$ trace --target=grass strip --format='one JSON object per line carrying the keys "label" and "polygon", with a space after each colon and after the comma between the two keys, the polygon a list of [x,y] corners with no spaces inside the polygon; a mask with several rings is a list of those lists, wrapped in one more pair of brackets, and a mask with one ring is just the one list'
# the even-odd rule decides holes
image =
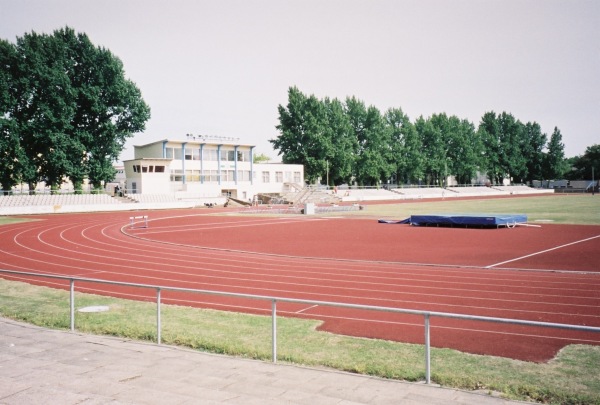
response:
{"label": "grass strip", "polygon": [[[563,349],[556,358],[545,364],[534,363],[490,356],[472,355],[449,349],[432,349],[432,381],[446,387],[482,391],[512,399],[554,404],[582,405],[587,404],[600,404],[600,379],[598,375],[600,360],[600,346],[572,345]],[[351,337],[317,331],[318,321],[278,317],[278,361],[317,367],[323,366],[351,372],[407,381],[421,381],[425,378],[423,346],[382,340]],[[271,361],[271,316],[251,315],[162,304],[161,309],[162,329],[161,333],[163,344],[183,346],[203,351]],[[76,308],[100,305],[109,306],[109,312],[76,313],[76,330],[86,333],[116,336],[137,340],[156,341],[156,304],[75,292]],[[69,295],[68,291],[0,279],[0,316],[55,329],[69,329]]]}
{"label": "grass strip", "polygon": [[[342,212],[336,214],[347,216],[353,215],[364,216],[376,216],[380,218],[403,219],[413,215],[436,214],[524,214],[528,215],[528,223],[540,223],[591,225],[600,225],[600,196],[592,196],[588,194],[550,194],[552,195],[528,196],[517,196],[502,198],[461,199],[449,199],[433,201],[424,200],[396,203],[380,204],[368,204],[364,211]],[[327,213],[331,215],[337,213]]]}

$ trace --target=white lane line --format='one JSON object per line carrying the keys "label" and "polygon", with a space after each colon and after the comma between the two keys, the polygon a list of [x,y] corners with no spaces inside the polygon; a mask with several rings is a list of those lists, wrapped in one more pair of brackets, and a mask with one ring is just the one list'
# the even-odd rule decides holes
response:
{"label": "white lane line", "polygon": [[508,263],[521,260],[526,258],[556,250],[573,245],[589,241],[595,239],[600,238],[600,234],[592,237],[576,241],[566,244],[558,246],[548,249],[537,252],[527,255],[516,258],[502,262],[501,262],[484,267],[486,268],[490,268],[502,265]]}
{"label": "white lane line", "polygon": [[314,308],[319,306],[317,305],[312,305],[312,306],[305,308],[301,310],[294,312],[297,314],[299,314]]}

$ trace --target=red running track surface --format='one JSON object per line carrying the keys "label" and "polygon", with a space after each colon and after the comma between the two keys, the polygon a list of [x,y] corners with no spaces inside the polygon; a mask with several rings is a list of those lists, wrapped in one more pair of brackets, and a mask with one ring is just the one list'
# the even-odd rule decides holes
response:
{"label": "red running track surface", "polygon": [[[35,216],[36,221],[0,227],[0,264],[4,269],[30,271],[139,283],[359,304],[583,325],[600,327],[600,270],[597,264],[600,245],[600,227],[552,225],[494,229],[426,228],[378,223],[376,219],[346,218],[234,216],[215,210],[148,211],[149,228],[128,227],[130,213],[117,213]],[[566,344],[600,344],[600,334],[432,318],[431,341],[434,347],[447,347],[471,353],[495,355],[533,361],[548,361]],[[278,314],[323,320],[321,331],[423,344],[423,317],[289,304],[279,304]],[[250,300],[183,294],[163,296],[165,302],[253,313],[269,313],[268,303]],[[145,292],[95,287],[94,292],[149,299]]]}

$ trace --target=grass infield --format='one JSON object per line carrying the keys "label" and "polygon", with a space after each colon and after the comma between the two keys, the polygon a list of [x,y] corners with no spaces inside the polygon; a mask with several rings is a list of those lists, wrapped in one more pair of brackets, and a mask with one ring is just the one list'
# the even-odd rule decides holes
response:
{"label": "grass infield", "polygon": [[[431,369],[433,382],[444,386],[485,392],[509,398],[544,403],[567,404],[600,404],[600,346],[570,345],[561,350],[556,358],[545,364],[532,363],[496,357],[467,354],[454,350],[432,348]],[[424,346],[344,336],[317,331],[318,321],[278,317],[278,361],[314,366],[323,366],[358,373],[411,381],[425,380]],[[271,317],[174,306],[162,304],[162,343],[184,346],[204,351],[269,361],[271,357]],[[425,213],[526,213],[530,223],[541,222],[600,225],[600,197],[557,195],[500,199],[424,202],[371,205],[357,215],[396,218]],[[156,339],[156,304],[132,301],[76,292],[76,307],[106,305],[111,309],[104,313],[76,313],[76,327],[78,331],[152,341]],[[69,329],[69,295],[66,291],[0,279],[0,315],[50,328]],[[0,224],[15,221],[11,219],[0,218]]]}

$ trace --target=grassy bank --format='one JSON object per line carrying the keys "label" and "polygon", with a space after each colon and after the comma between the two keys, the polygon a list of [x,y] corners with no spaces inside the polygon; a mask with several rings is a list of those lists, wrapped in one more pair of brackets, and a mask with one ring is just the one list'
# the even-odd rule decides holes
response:
{"label": "grassy bank", "polygon": [[[598,376],[598,365],[600,361],[600,346],[571,345],[563,349],[555,359],[545,365],[489,356],[472,355],[448,349],[432,349],[432,381],[445,386],[501,394],[507,398],[558,404],[600,404],[600,380]],[[347,371],[410,381],[424,381],[424,347],[419,345],[336,335],[315,330],[320,322],[287,318],[278,318],[278,360],[312,366],[323,366]],[[167,305],[162,305],[162,343],[183,346],[209,352],[266,360],[271,360],[271,317],[250,315]],[[137,302],[76,292],[76,308],[94,305],[106,305],[111,309],[104,313],[76,313],[76,329],[82,332],[115,336],[151,341],[156,340],[156,304]],[[69,329],[69,292],[0,279],[0,315],[49,328]]]}
{"label": "grassy bank", "polygon": [[406,218],[411,215],[430,214],[482,214],[527,214],[529,223],[540,223],[600,225],[600,195],[592,196],[588,194],[554,194],[552,195],[515,197],[511,198],[496,198],[463,200],[449,199],[429,202],[424,200],[391,204],[368,205],[364,211],[346,213],[342,215],[372,215],[384,218]]}

